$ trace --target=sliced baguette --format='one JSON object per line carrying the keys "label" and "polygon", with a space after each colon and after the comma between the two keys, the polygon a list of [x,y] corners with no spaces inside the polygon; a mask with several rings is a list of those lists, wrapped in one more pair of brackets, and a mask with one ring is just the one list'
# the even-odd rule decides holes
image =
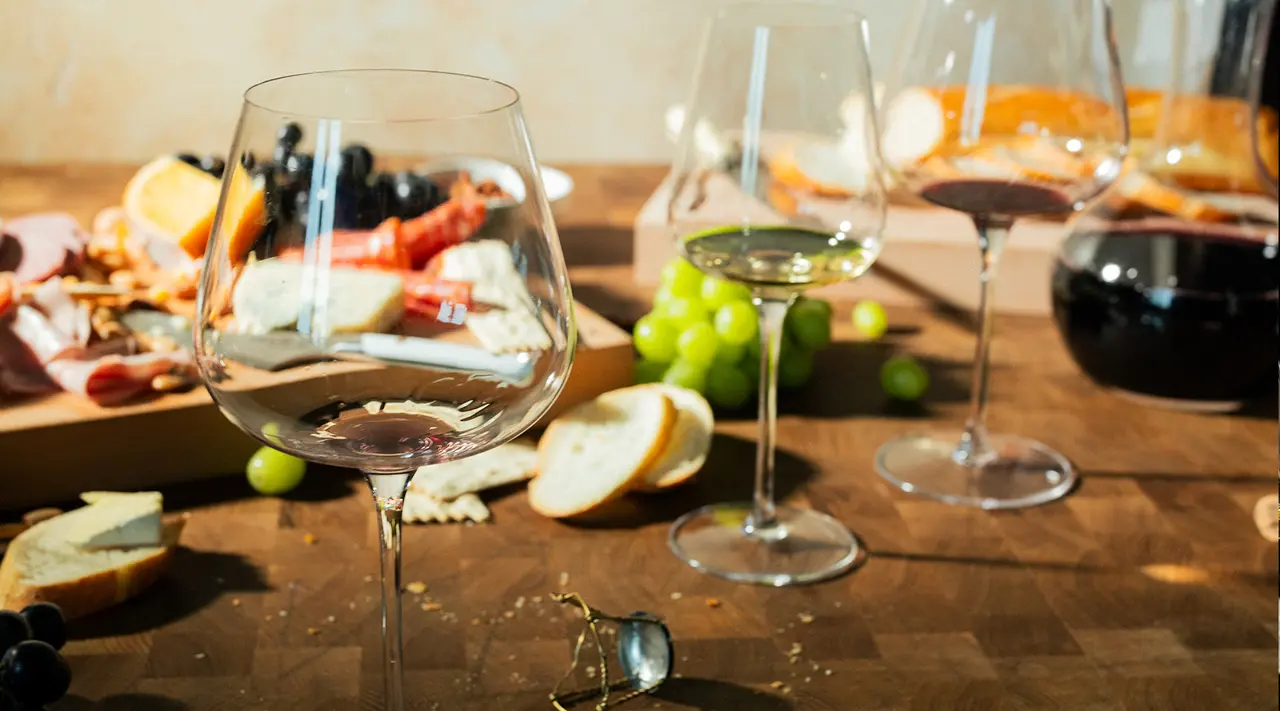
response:
{"label": "sliced baguette", "polygon": [[582,515],[615,499],[643,480],[667,448],[677,417],[676,406],[660,389],[642,387],[629,387],[606,393],[569,411],[548,426],[538,445],[539,474],[529,485],[529,502],[536,512],[552,518],[564,518]]}
{"label": "sliced baguette", "polygon": [[0,609],[18,610],[35,602],[46,601],[59,605],[67,619],[82,617],[118,604],[141,593],[159,579],[167,568],[185,522],[185,517],[165,521],[161,545],[127,549],[86,550],[70,544],[63,535],[75,527],[77,514],[92,508],[87,506],[47,520],[30,527],[11,542],[0,566]]}
{"label": "sliced baguette", "polygon": [[662,455],[637,487],[640,491],[655,491],[676,486],[689,480],[702,468],[710,451],[715,423],[712,407],[703,396],[695,391],[660,383],[639,386],[659,390],[671,400],[677,410],[677,418],[667,445]]}

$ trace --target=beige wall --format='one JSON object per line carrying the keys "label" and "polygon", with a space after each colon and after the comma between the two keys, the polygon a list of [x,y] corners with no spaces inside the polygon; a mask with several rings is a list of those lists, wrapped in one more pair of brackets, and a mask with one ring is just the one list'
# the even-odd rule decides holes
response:
{"label": "beige wall", "polygon": [[[537,150],[542,161],[661,162],[669,159],[662,118],[667,106],[685,97],[703,16],[728,0],[0,0],[0,162],[137,161],[175,150],[226,152],[243,89],[258,80],[298,71],[357,66],[407,66],[483,74],[512,83],[521,90]],[[873,60],[878,69],[885,68],[909,4],[903,0],[850,0],[873,20]],[[1120,5],[1135,5],[1137,0],[1115,0]]]}

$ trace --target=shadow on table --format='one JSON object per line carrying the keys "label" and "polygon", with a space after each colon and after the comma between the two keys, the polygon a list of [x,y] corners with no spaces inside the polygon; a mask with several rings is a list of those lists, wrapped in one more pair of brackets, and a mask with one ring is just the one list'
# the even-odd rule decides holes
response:
{"label": "shadow on table", "polygon": [[[669,522],[696,508],[710,504],[734,501],[751,501],[753,488],[756,447],[755,441],[717,433],[711,446],[715,452],[695,479],[687,485],[675,488],[666,493],[643,497],[635,496],[621,499],[594,513],[590,518],[565,521],[570,525],[586,528],[624,529]],[[793,493],[805,487],[816,471],[812,463],[782,446],[776,453],[776,477],[775,490],[778,501],[783,503]]]}
{"label": "shadow on table", "polygon": [[54,705],[55,711],[189,711],[191,707],[180,701],[151,694],[131,693],[105,697],[97,702],[74,695],[68,695]]}
{"label": "shadow on table", "polygon": [[175,553],[168,572],[149,589],[137,597],[104,611],[74,621],[70,626],[73,639],[85,639],[134,634],[160,628],[185,618],[208,606],[221,596],[231,592],[262,592],[270,589],[259,570],[245,559],[231,554],[196,551],[180,547]]}
{"label": "shadow on table", "polygon": [[654,698],[706,711],[717,709],[734,709],[738,711],[792,711],[795,707],[788,701],[778,696],[722,681],[692,678],[675,678],[667,681],[653,694]]}

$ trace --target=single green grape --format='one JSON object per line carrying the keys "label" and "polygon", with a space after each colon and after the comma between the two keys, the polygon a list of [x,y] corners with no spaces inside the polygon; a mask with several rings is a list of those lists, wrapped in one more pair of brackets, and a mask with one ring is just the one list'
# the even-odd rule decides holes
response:
{"label": "single green grape", "polygon": [[260,430],[263,438],[274,444],[278,445],[282,444],[280,436],[280,425],[273,421],[265,423]]}
{"label": "single green grape", "polygon": [[800,302],[808,302],[812,308],[820,308],[826,312],[829,319],[834,314],[834,308],[830,301],[822,298],[814,297],[801,297]]}
{"label": "single green grape", "polygon": [[716,367],[730,367],[738,365],[746,357],[747,349],[746,345],[734,344],[729,344],[721,341],[717,350],[715,359],[713,365]]}
{"label": "single green grape", "polygon": [[669,363],[676,359],[677,353],[677,340],[679,332],[676,327],[655,313],[651,313],[643,317],[637,322],[633,331],[633,342],[636,349],[644,359],[659,363]]}
{"label": "single green grape", "polygon": [[831,315],[822,302],[806,298],[792,306],[787,315],[787,333],[798,345],[811,350],[820,350],[831,344]]}
{"label": "single green grape", "polygon": [[788,389],[793,389],[801,387],[808,383],[812,375],[813,369],[813,359],[812,352],[804,348],[796,346],[789,349],[784,349],[779,365],[778,379],[780,387]]}
{"label": "single green grape", "polygon": [[677,297],[664,302],[659,312],[661,316],[671,323],[678,331],[682,331],[686,328],[695,324],[707,322],[711,315],[699,298],[687,298]]}
{"label": "single green grape", "polygon": [[710,277],[705,277],[701,287],[701,297],[708,308],[715,310],[727,304],[740,301],[750,303],[751,297],[749,289],[742,285]]}
{"label": "single green grape", "polygon": [[865,338],[872,341],[880,339],[887,332],[887,315],[882,305],[877,302],[869,300],[863,300],[854,307],[852,315],[852,321],[855,329]]}
{"label": "single green grape", "polygon": [[701,366],[678,359],[663,375],[662,382],[674,386],[681,387],[701,393],[705,392],[708,372],[705,366]]}
{"label": "single green grape", "polygon": [[893,398],[906,401],[915,401],[925,394],[929,386],[929,377],[927,371],[912,357],[905,355],[899,355],[890,358],[883,365],[880,372],[880,379],[883,390]]}
{"label": "single green grape", "polygon": [[720,344],[720,340],[711,324],[704,322],[691,325],[682,331],[677,342],[678,357],[684,361],[705,367],[709,367],[715,359]]}
{"label": "single green grape", "polygon": [[686,298],[683,296],[678,296],[667,286],[660,286],[653,298],[654,311],[658,311],[668,302],[676,298]]}
{"label": "single green grape", "polygon": [[727,409],[736,409],[745,405],[754,392],[754,385],[745,374],[734,368],[713,368],[708,372],[706,382],[707,397],[713,405]]}
{"label": "single green grape", "polygon": [[634,366],[633,379],[637,384],[655,383],[660,382],[668,366],[668,364],[642,359],[635,362]]}
{"label": "single green grape", "polygon": [[297,487],[303,479],[306,471],[306,461],[269,447],[263,446],[253,454],[246,465],[246,476],[251,486],[259,493],[271,496],[278,496],[287,493]]}
{"label": "single green grape", "polygon": [[662,286],[670,290],[673,295],[683,298],[691,298],[698,297],[701,293],[704,276],[699,270],[687,261],[681,258],[676,258],[667,263],[662,270],[661,279]]}
{"label": "single green grape", "polygon": [[737,345],[743,345],[757,339],[758,333],[758,316],[755,309],[751,304],[740,301],[736,301],[720,306],[715,313],[714,322],[716,332],[725,343]]}

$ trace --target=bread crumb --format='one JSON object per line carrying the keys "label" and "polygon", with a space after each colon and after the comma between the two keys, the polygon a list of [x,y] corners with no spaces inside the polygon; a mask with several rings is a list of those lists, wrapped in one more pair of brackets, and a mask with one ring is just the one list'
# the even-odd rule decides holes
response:
{"label": "bread crumb", "polygon": [[508,619],[511,619],[515,617],[515,613],[514,612],[509,610],[503,613],[503,616]]}
{"label": "bread crumb", "polygon": [[718,608],[722,605],[721,601],[715,598],[709,598],[705,601],[708,608]]}
{"label": "bread crumb", "polygon": [[593,666],[587,666],[585,669],[586,676],[589,678],[594,679],[597,674],[596,668]]}
{"label": "bread crumb", "polygon": [[315,627],[308,627],[306,631],[308,635],[313,636],[320,634],[320,629]]}
{"label": "bread crumb", "polygon": [[823,673],[826,676],[832,676],[834,672],[830,669],[825,669]]}
{"label": "bread crumb", "polygon": [[771,688],[785,695],[790,693],[790,687],[785,683],[781,681],[775,681],[770,684]]}
{"label": "bread crumb", "polygon": [[514,607],[517,609],[522,609],[525,604],[526,600],[525,596],[519,596],[514,603]]}
{"label": "bread crumb", "polygon": [[279,617],[283,618],[288,616],[288,611],[286,610],[281,610],[277,613]]}
{"label": "bread crumb", "polygon": [[328,616],[326,621],[331,624],[335,622],[336,621],[336,617],[332,615]]}
{"label": "bread crumb", "polygon": [[373,580],[373,576],[371,575],[367,575],[363,577],[363,582],[367,583],[371,583]]}
{"label": "bread crumb", "polygon": [[274,619],[274,615],[267,614],[264,618],[265,621],[271,621]]}
{"label": "bread crumb", "polygon": [[439,611],[443,609],[443,605],[439,603],[433,602],[429,602],[421,604],[421,609],[428,612]]}
{"label": "bread crumb", "polygon": [[474,626],[479,626],[482,622],[480,618],[473,618],[471,621],[471,625]]}
{"label": "bread crumb", "polygon": [[355,602],[351,602],[348,606],[350,610],[355,610],[357,606]]}
{"label": "bread crumb", "polygon": [[679,592],[673,592],[669,597],[674,601],[682,600],[683,594]]}
{"label": "bread crumb", "polygon": [[206,658],[206,654],[202,652],[194,654],[194,658],[198,660],[202,660]]}
{"label": "bread crumb", "polygon": [[407,583],[406,587],[406,591],[412,594],[419,595],[423,594],[428,590],[428,586],[424,582],[418,581]]}
{"label": "bread crumb", "polygon": [[303,542],[309,545],[313,545],[317,543],[318,539],[314,534],[310,533],[306,533],[303,538]]}
{"label": "bread crumb", "polygon": [[562,589],[569,584],[569,576],[568,572],[561,572],[559,576],[559,585]]}
{"label": "bread crumb", "polygon": [[798,616],[799,621],[803,624],[812,624],[815,619],[815,615],[808,613],[800,613]]}
{"label": "bread crumb", "polygon": [[230,604],[234,607],[240,607],[242,603],[240,599],[238,598],[233,598]]}

